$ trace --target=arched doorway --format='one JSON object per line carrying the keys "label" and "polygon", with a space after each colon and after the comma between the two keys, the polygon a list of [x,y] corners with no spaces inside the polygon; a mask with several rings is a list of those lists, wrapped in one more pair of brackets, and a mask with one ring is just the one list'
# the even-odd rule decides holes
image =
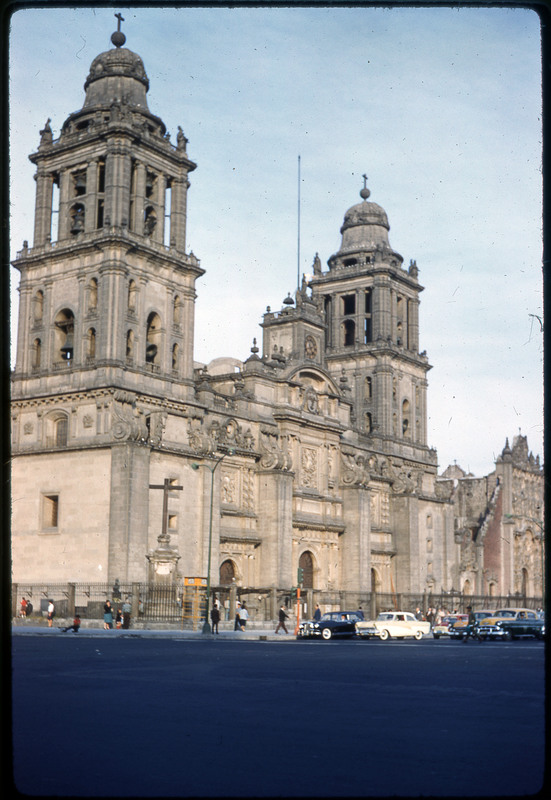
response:
{"label": "arched doorway", "polygon": [[303,580],[302,587],[305,589],[314,589],[314,584],[313,580],[314,576],[314,563],[312,554],[307,550],[300,555],[298,566],[303,570]]}
{"label": "arched doorway", "polygon": [[235,581],[236,575],[234,562],[230,560],[225,560],[220,567],[219,576],[220,586],[227,586],[232,585]]}

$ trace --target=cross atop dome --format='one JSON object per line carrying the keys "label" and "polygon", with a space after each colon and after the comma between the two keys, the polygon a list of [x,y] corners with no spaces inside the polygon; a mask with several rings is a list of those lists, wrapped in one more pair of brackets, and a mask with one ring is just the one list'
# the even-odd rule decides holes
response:
{"label": "cross atop dome", "polygon": [[367,187],[367,175],[364,173],[362,176],[364,180],[364,186],[362,190],[361,188],[360,195],[363,200],[367,200],[371,194],[369,189]]}
{"label": "cross atop dome", "polygon": [[117,31],[112,34],[111,38],[111,42],[118,48],[124,45],[126,41],[126,36],[121,30],[121,23],[125,20],[120,12],[113,15],[118,19],[118,24]]}

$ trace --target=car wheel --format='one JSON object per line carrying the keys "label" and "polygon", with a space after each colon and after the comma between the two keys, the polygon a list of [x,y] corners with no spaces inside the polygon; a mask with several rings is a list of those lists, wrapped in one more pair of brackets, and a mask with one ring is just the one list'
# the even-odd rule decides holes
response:
{"label": "car wheel", "polygon": [[414,637],[417,640],[421,640],[423,636],[423,632],[419,630],[415,632]]}
{"label": "car wheel", "polygon": [[331,629],[327,628],[323,628],[321,634],[323,639],[328,640],[332,639],[332,633]]}
{"label": "car wheel", "polygon": [[389,639],[390,637],[388,630],[382,630],[380,633],[380,639],[383,641],[385,641]]}
{"label": "car wheel", "polygon": [[543,639],[543,635],[541,631],[535,634],[536,639],[541,640]]}

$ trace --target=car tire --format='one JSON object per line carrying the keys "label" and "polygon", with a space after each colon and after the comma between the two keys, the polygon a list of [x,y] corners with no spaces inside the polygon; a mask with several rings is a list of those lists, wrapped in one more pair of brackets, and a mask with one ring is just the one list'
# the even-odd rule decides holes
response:
{"label": "car tire", "polygon": [[380,636],[379,638],[383,641],[385,641],[389,639],[390,637],[389,631],[385,629],[380,632]]}
{"label": "car tire", "polygon": [[330,628],[323,628],[321,632],[321,635],[323,639],[327,641],[331,639],[332,637],[332,632]]}
{"label": "car tire", "polygon": [[415,632],[414,636],[415,640],[419,641],[420,640],[423,638],[423,632],[419,630]]}

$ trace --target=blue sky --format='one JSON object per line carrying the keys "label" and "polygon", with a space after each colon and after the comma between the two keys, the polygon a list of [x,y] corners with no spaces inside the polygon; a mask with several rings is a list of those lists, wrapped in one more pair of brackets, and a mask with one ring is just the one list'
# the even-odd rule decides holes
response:
{"label": "blue sky", "polygon": [[[429,356],[429,444],[437,448],[442,469],[454,461],[480,475],[489,471],[505,443],[521,430],[534,453],[542,454],[542,337],[536,315],[542,318],[541,151],[541,78],[539,17],[532,10],[497,8],[157,8],[121,8],[127,47],[142,56],[150,82],[149,109],[163,119],[174,140],[180,124],[189,140],[188,154],[198,164],[189,193],[188,244],[208,272],[197,284],[195,358],[202,363],[223,355],[246,359],[267,304],[276,311],[297,282],[297,163],[301,155],[300,271],[308,274],[316,251],[324,264],[340,245],[340,229],[345,211],[357,202],[366,172],[372,200],[387,210],[391,244],[406,260],[417,259],[421,281],[420,346]],[[12,256],[32,234],[34,207],[34,168],[26,157],[37,148],[40,130],[49,116],[56,137],[66,116],[82,106],[84,81],[93,57],[111,47],[115,8],[20,9],[12,18],[10,48]]]}

